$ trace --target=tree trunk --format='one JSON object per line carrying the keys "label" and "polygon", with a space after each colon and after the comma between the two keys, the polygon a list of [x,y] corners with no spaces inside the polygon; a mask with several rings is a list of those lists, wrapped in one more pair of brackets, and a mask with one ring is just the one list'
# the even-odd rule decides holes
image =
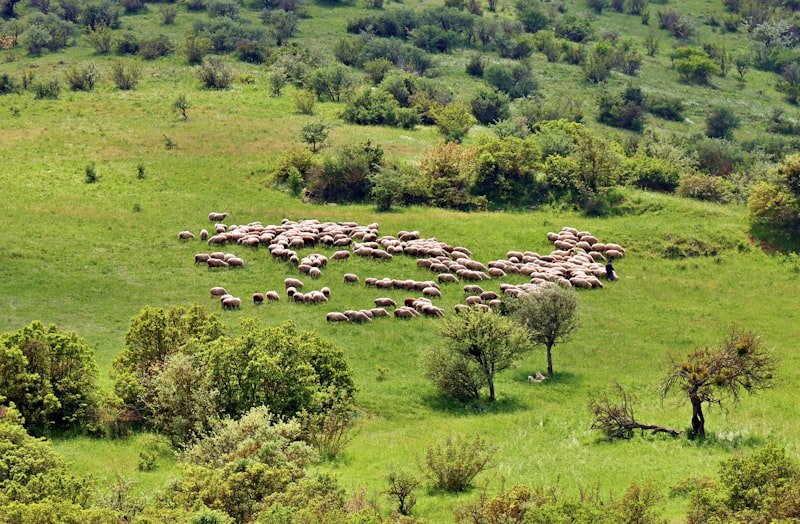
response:
{"label": "tree trunk", "polygon": [[552,357],[551,346],[547,346],[547,372],[549,377],[553,377],[553,372]]}
{"label": "tree trunk", "polygon": [[702,401],[698,398],[694,396],[690,397],[693,410],[692,421],[692,434],[696,437],[705,437],[704,420],[704,416],[702,410]]}
{"label": "tree trunk", "polygon": [[495,401],[495,392],[494,383],[492,379],[493,378],[488,378],[487,383],[488,381],[489,393],[489,401]]}

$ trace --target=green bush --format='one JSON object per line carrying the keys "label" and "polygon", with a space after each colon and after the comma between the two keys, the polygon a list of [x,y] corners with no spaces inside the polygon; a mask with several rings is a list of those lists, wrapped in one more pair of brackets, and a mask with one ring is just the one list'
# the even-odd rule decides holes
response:
{"label": "green bush", "polygon": [[134,89],[139,82],[141,75],[141,66],[138,62],[132,61],[115,61],[111,67],[111,78],[115,85],[121,90],[129,90]]}
{"label": "green bush", "polygon": [[506,94],[494,88],[480,88],[474,99],[471,102],[471,111],[473,115],[481,124],[488,125],[509,118],[510,114],[510,97]]}
{"label": "green bush", "polygon": [[432,482],[435,488],[449,492],[460,492],[469,487],[476,476],[489,467],[497,451],[496,446],[480,438],[471,439],[466,436],[449,436],[444,443],[431,446],[426,450],[424,462],[426,475]]}
{"label": "green bush", "polygon": [[20,82],[14,77],[7,73],[0,73],[0,95],[18,93],[22,91],[22,87]]}
{"label": "green bush", "polygon": [[173,45],[169,38],[165,35],[161,35],[151,38],[147,38],[140,41],[139,46],[139,55],[146,60],[150,60],[169,55],[173,50]]}
{"label": "green bush", "polygon": [[233,74],[229,66],[219,58],[215,57],[211,57],[204,60],[202,64],[196,69],[196,74],[203,86],[209,89],[227,89],[233,81]]}
{"label": "green bush", "polygon": [[384,153],[382,148],[368,141],[343,146],[337,150],[335,154],[326,156],[319,165],[312,172],[307,187],[307,192],[319,201],[336,202],[362,202],[370,195],[370,176],[380,171],[384,162]]}
{"label": "green bush", "polygon": [[129,31],[125,31],[115,40],[115,53],[118,55],[134,55],[138,54],[140,46],[138,36],[134,33]]}
{"label": "green bush", "polygon": [[52,99],[58,99],[61,91],[61,82],[57,79],[52,79],[48,80],[43,80],[33,84],[32,89],[35,100]]}
{"label": "green bush", "polygon": [[201,64],[205,56],[210,52],[212,47],[211,40],[206,37],[199,36],[195,34],[190,34],[185,39],[182,49],[187,61],[191,65]]}
{"label": "green bush", "polygon": [[731,201],[733,189],[731,184],[720,177],[701,174],[683,174],[676,192],[679,196],[724,204]]}
{"label": "green bush", "polygon": [[538,89],[538,85],[533,76],[529,67],[519,62],[516,62],[510,65],[506,64],[494,63],[488,64],[484,69],[484,78],[490,85],[507,94],[513,99],[528,96]]}
{"label": "green bush", "polygon": [[682,122],[684,118],[682,114],[684,107],[683,101],[679,98],[666,95],[661,95],[651,94],[646,96],[645,103],[646,110],[654,115],[667,120]]}
{"label": "green bush", "polygon": [[98,67],[92,62],[87,62],[81,65],[73,64],[65,73],[65,79],[70,88],[74,91],[92,91],[100,77],[100,72]]}

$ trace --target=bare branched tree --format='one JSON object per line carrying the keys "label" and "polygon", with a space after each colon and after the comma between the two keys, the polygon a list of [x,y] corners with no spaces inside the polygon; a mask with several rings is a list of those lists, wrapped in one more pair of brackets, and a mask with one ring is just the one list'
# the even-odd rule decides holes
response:
{"label": "bare branched tree", "polygon": [[654,434],[659,433],[664,433],[675,436],[680,435],[680,431],[655,425],[643,424],[636,421],[634,413],[634,400],[619,383],[615,383],[613,389],[618,398],[611,399],[608,392],[602,393],[599,398],[594,398],[590,400],[589,408],[595,418],[590,429],[601,431],[608,440],[629,439],[633,436],[633,431],[639,428],[642,432],[649,431]]}

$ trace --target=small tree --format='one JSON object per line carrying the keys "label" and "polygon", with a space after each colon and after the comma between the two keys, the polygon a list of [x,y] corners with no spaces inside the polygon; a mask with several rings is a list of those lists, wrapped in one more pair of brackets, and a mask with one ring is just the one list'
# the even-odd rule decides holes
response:
{"label": "small tree", "polygon": [[740,120],[729,108],[723,107],[717,107],[712,109],[707,118],[706,123],[706,135],[710,138],[723,138],[729,140],[733,140],[733,131],[740,126]]}
{"label": "small tree", "polygon": [[681,435],[680,431],[659,426],[639,423],[634,417],[634,400],[619,383],[614,384],[614,390],[619,397],[617,401],[612,400],[607,392],[602,393],[599,397],[590,399],[589,410],[595,418],[590,429],[601,431],[608,440],[625,439],[630,439],[635,429],[657,433],[666,433],[674,436]]}
{"label": "small tree", "polygon": [[312,92],[305,89],[299,89],[293,93],[293,100],[299,113],[309,115],[313,114],[313,112],[316,100],[316,96]]}
{"label": "small tree", "polygon": [[441,333],[445,340],[445,348],[465,361],[475,363],[483,375],[489,390],[489,401],[495,401],[495,374],[511,367],[525,354],[531,349],[527,333],[509,319],[497,315],[492,312],[477,310],[468,310],[448,321],[441,327]]}
{"label": "small tree", "polygon": [[332,126],[331,125],[320,120],[307,123],[301,128],[300,135],[301,140],[306,143],[311,145],[312,149],[312,152],[316,152],[318,147],[322,149],[329,136],[329,132]]}
{"label": "small tree", "polygon": [[753,332],[741,331],[734,327],[726,338],[716,347],[707,346],[694,350],[684,361],[677,361],[671,357],[671,369],[661,385],[662,397],[677,389],[687,396],[692,406],[692,436],[705,437],[705,420],[702,407],[705,403],[722,405],[723,400],[730,398],[734,404],[738,402],[742,390],[752,394],[759,390],[770,388],[776,362],[772,353]]}
{"label": "small tree", "polygon": [[416,478],[413,474],[406,472],[398,472],[392,471],[388,476],[389,488],[383,493],[393,500],[397,500],[398,512],[402,515],[410,515],[412,509],[416,502],[416,497],[412,491],[420,484],[420,480]]}
{"label": "small tree", "polygon": [[556,343],[565,342],[579,326],[577,293],[573,290],[556,285],[546,285],[533,292],[526,293],[510,301],[508,305],[513,317],[523,326],[527,329],[534,343],[544,345],[547,353],[547,371],[549,376],[553,376],[552,349]]}
{"label": "small tree", "polygon": [[181,93],[174,101],[172,105],[173,109],[179,112],[184,120],[188,120],[187,110],[189,109],[190,105],[187,98],[185,94]]}
{"label": "small tree", "polygon": [[219,58],[214,57],[204,60],[197,70],[197,76],[207,89],[227,89],[230,85],[233,78],[233,74],[229,66]]}
{"label": "small tree", "polygon": [[451,141],[460,142],[467,134],[469,130],[476,122],[475,117],[471,114],[469,106],[463,103],[453,103],[443,106],[433,111],[433,117],[440,132],[444,137],[446,141]]}

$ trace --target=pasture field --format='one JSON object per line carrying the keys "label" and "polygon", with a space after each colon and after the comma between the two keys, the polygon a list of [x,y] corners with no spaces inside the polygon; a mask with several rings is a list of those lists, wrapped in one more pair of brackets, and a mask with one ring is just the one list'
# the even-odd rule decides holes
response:
{"label": "pasture field", "polygon": [[[773,441],[800,455],[797,399],[800,394],[800,259],[794,254],[777,254],[749,236],[743,208],[702,203],[627,189],[623,214],[595,219],[558,208],[471,214],[428,208],[402,208],[378,214],[372,206],[306,204],[272,188],[267,171],[279,152],[296,145],[299,128],[313,117],[336,121],[341,104],[317,104],[314,117],[295,114],[289,87],[280,98],[267,95],[266,69],[237,63],[237,71],[251,75],[253,84],[238,83],[224,92],[200,90],[192,71],[176,57],[145,64],[143,82],[133,92],[116,91],[106,80],[91,93],[62,92],[60,100],[35,101],[30,93],[0,96],[0,210],[0,331],[16,330],[36,319],[75,330],[94,347],[102,387],[109,388],[111,360],[122,349],[129,322],[143,307],[203,304],[216,311],[207,289],[220,284],[246,302],[240,311],[218,311],[228,328],[235,333],[241,318],[257,317],[264,327],[290,320],[339,344],[348,358],[359,386],[358,403],[365,413],[360,432],[336,461],[318,464],[314,469],[335,474],[349,491],[363,490],[389,508],[383,492],[389,471],[405,469],[416,473],[426,447],[456,433],[484,437],[500,446],[494,467],[479,477],[492,493],[515,483],[555,486],[572,495],[589,487],[618,494],[633,480],[654,480],[663,491],[665,515],[680,522],[687,499],[668,490],[686,476],[715,475],[720,460]],[[244,269],[215,271],[193,264],[193,254],[211,250],[198,240],[179,242],[177,232],[211,226],[206,217],[209,211],[229,211],[228,223],[279,223],[282,218],[379,223],[381,235],[416,229],[424,236],[468,247],[482,263],[504,257],[508,250],[550,251],[545,233],[570,225],[627,247],[627,255],[615,265],[621,278],[599,290],[580,291],[581,329],[554,350],[555,377],[542,384],[528,383],[527,376],[546,369],[544,350],[537,350],[497,379],[497,403],[466,406],[441,399],[420,372],[419,357],[426,348],[439,344],[438,320],[422,318],[406,322],[380,318],[368,325],[326,324],[325,312],[370,306],[376,296],[406,297],[403,291],[382,292],[341,282],[344,272],[377,277],[428,279],[433,275],[405,256],[386,262],[358,259],[331,263],[312,287],[330,286],[333,300],[322,306],[295,305],[284,300],[257,308],[248,301],[254,291],[282,290],[284,277],[299,275],[294,267],[271,259],[267,251],[227,246],[246,261]],[[588,399],[618,382],[635,395],[639,420],[682,429],[689,427],[690,407],[675,396],[662,400],[656,388],[668,369],[670,353],[679,358],[701,344],[716,344],[733,325],[757,332],[780,357],[775,386],[729,410],[711,409],[707,414],[708,440],[636,436],[632,441],[607,444],[589,430]],[[169,454],[162,454],[154,472],[137,471],[138,452],[155,447],[153,436],[144,434],[113,442],[62,434],[54,443],[78,473],[112,481],[120,475],[135,481],[136,494],[151,495],[179,472]],[[746,119],[742,134],[755,135],[779,97],[762,73],[749,72],[748,83],[764,89],[756,99],[731,77],[716,80],[714,89],[680,85],[669,68],[667,47],[643,68],[667,94],[686,96],[691,124],[661,123],[665,128],[689,134],[702,131],[702,114],[710,103],[729,100]],[[429,126],[411,131],[350,126],[337,122],[331,134],[331,146],[370,139],[392,157],[417,158],[439,138]],[[330,45],[355,7],[311,8],[312,18],[302,20],[298,39]],[[68,63],[97,58],[87,46],[77,46],[64,53],[0,64],[0,72],[19,72],[35,63],[38,78],[61,74]],[[476,490],[451,496],[422,489],[414,512],[435,522],[451,522],[453,509],[474,498]],[[540,80],[545,94],[555,93],[579,71],[563,64],[546,64],[541,56]],[[450,82],[465,93],[475,88],[463,72],[464,53],[443,57],[456,76]],[[130,28],[156,31],[156,11],[123,19]],[[450,313],[463,296],[460,283],[443,287],[442,305]],[[170,107],[178,93],[186,93],[191,105],[186,123]],[[608,12],[597,18],[615,26],[639,19]],[[99,182],[87,185],[84,169],[94,161]],[[191,26],[191,17],[182,12],[176,32]],[[588,97],[596,90],[581,83],[576,92]],[[686,2],[701,15],[707,2]],[[472,130],[469,141],[488,130],[479,127]],[[642,28],[636,25],[632,37],[643,38]],[[499,279],[485,286],[497,291]],[[177,147],[165,148],[168,137]]]}

